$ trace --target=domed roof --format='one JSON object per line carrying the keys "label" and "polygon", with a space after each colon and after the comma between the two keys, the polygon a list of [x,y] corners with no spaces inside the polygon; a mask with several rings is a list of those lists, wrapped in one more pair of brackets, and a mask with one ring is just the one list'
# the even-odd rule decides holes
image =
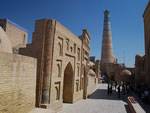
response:
{"label": "domed roof", "polygon": [[9,39],[4,30],[0,27],[0,52],[3,52],[12,53],[12,48],[11,43]]}
{"label": "domed roof", "polygon": [[121,75],[124,76],[130,76],[131,74],[131,72],[129,70],[125,69],[123,71],[122,69]]}
{"label": "domed roof", "polygon": [[94,70],[90,69],[88,72],[88,75],[92,76],[96,76],[96,72],[95,74]]}
{"label": "domed roof", "polygon": [[120,74],[121,75],[120,78],[121,76],[121,81],[127,81],[125,82],[130,81],[131,73],[129,70],[125,69],[123,70],[122,70]]}
{"label": "domed roof", "polygon": [[138,54],[135,56],[142,57],[142,55],[140,54]]}
{"label": "domed roof", "polygon": [[93,67],[95,65],[91,60],[88,64],[89,67]]}

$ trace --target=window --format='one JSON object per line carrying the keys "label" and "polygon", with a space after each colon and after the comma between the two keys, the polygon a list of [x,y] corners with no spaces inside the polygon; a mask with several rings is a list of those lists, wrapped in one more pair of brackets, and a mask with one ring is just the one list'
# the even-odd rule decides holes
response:
{"label": "window", "polygon": [[61,82],[59,81],[57,82],[55,82],[54,86],[55,84],[55,100],[60,100],[60,86]]}
{"label": "window", "polygon": [[76,44],[74,44],[74,53],[76,53]]}
{"label": "window", "polygon": [[95,83],[96,85],[96,81],[97,81],[95,77]]}
{"label": "window", "polygon": [[13,49],[13,53],[18,54],[19,52],[19,48],[13,48],[12,51]]}
{"label": "window", "polygon": [[60,96],[59,95],[59,91],[58,87],[55,87],[56,91],[56,100],[59,100]]}
{"label": "window", "polygon": [[67,49],[68,51],[69,49],[69,39],[66,39]]}
{"label": "window", "polygon": [[83,48],[82,60],[83,62],[84,60],[84,56],[85,52]]}
{"label": "window", "polygon": [[80,91],[79,90],[79,80],[76,80],[76,92]]}
{"label": "window", "polygon": [[48,29],[51,29],[51,24],[49,22],[48,27]]}
{"label": "window", "polygon": [[80,74],[79,66],[77,66],[77,76],[81,75]]}
{"label": "window", "polygon": [[0,25],[0,28],[1,26],[4,30],[4,25]]}
{"label": "window", "polygon": [[84,83],[84,78],[81,78],[80,83],[80,90],[83,89]]}
{"label": "window", "polygon": [[78,61],[80,61],[80,48],[78,48],[78,52],[77,53],[78,57]]}
{"label": "window", "polygon": [[63,55],[62,46],[60,42],[58,44],[59,51],[59,55],[62,56]]}
{"label": "window", "polygon": [[26,44],[26,35],[24,34],[23,40],[23,44]]}
{"label": "window", "polygon": [[60,64],[57,64],[58,76],[59,77],[61,77],[61,68]]}
{"label": "window", "polygon": [[71,46],[70,49],[71,53],[73,50],[73,48]]}

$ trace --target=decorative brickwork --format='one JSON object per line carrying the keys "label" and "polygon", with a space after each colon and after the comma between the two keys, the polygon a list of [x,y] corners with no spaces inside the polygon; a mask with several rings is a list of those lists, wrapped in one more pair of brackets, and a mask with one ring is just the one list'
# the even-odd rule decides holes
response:
{"label": "decorative brickwork", "polygon": [[35,30],[33,34],[32,44],[27,45],[27,48],[24,48],[20,49],[20,53],[24,55],[31,56],[37,58],[38,63],[37,66],[37,79],[36,102],[36,106],[38,107],[42,107],[47,108],[49,107],[55,110],[59,110],[62,106],[62,102],[73,103],[80,99],[88,97],[87,96],[87,83],[88,75],[87,77],[88,70],[89,54],[90,50],[89,46],[90,38],[89,33],[84,29],[82,34],[79,38],[71,32],[65,27],[58,22],[54,20],[48,19],[45,19],[41,20],[37,20],[35,26]]}

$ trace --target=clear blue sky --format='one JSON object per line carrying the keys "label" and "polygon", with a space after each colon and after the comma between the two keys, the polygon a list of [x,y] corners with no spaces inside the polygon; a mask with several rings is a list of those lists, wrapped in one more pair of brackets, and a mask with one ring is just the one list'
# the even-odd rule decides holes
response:
{"label": "clear blue sky", "polygon": [[112,29],[113,43],[113,49],[115,56],[119,59],[119,63],[125,61],[127,66],[134,66],[135,55],[138,53],[143,54],[144,52],[144,35],[143,20],[142,16],[148,0],[3,0],[2,2],[1,0],[0,15],[1,18],[8,18],[14,22],[18,24],[28,30],[29,36],[29,41],[31,41],[31,35],[34,29],[34,23],[36,19],[45,18],[52,18],[57,20],[70,29],[74,33],[77,35],[80,35],[83,28],[87,28],[89,30],[91,37],[91,55],[95,55],[98,58],[100,58],[101,48],[102,35],[103,23],[103,11],[106,9],[110,10],[111,16]]}

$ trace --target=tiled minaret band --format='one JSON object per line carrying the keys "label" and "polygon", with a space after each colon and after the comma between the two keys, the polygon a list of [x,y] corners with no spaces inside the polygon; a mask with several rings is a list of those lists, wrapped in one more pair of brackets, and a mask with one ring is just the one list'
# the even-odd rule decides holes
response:
{"label": "tiled minaret band", "polygon": [[115,59],[113,55],[112,44],[112,38],[111,27],[109,11],[107,10],[105,10],[104,13],[104,23],[103,34],[102,47],[101,62],[102,64],[113,63],[115,62]]}

